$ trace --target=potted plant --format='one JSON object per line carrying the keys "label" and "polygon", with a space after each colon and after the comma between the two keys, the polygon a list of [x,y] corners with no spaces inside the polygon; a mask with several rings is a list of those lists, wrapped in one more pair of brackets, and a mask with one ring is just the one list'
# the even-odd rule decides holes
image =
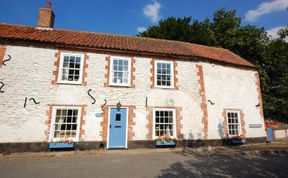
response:
{"label": "potted plant", "polygon": [[52,149],[58,149],[73,148],[75,147],[75,143],[73,142],[73,138],[69,137],[62,137],[60,138],[56,138],[52,139],[52,141],[53,142],[49,143],[49,148]]}
{"label": "potted plant", "polygon": [[175,147],[177,143],[176,140],[176,138],[165,136],[158,136],[155,141],[155,146],[158,147]]}
{"label": "potted plant", "polygon": [[236,135],[231,137],[233,138],[230,139],[230,144],[235,145],[237,145],[246,144],[247,142],[245,138],[242,134],[237,135],[239,134]]}

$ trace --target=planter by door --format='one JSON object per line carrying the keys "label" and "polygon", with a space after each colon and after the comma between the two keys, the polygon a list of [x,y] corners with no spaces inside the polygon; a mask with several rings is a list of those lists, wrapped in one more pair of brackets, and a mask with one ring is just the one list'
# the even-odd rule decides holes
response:
{"label": "planter by door", "polygon": [[108,126],[109,128],[109,132],[108,149],[119,148],[127,148],[127,108],[110,108],[109,118],[110,122]]}

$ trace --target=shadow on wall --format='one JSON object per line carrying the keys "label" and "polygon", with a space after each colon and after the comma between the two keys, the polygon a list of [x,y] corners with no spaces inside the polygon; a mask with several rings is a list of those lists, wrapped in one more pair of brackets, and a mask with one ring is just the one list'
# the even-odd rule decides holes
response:
{"label": "shadow on wall", "polygon": [[218,129],[218,134],[221,139],[222,145],[230,145],[229,141],[226,135],[225,136],[224,127],[224,123],[220,121],[219,120]]}
{"label": "shadow on wall", "polygon": [[205,145],[205,144],[202,139],[200,139],[202,136],[202,134],[201,133],[197,133],[197,137],[198,139],[196,140],[195,141],[194,136],[192,132],[190,132],[187,140],[184,141],[182,146],[184,151],[186,147],[200,147]]}
{"label": "shadow on wall", "polygon": [[288,172],[288,164],[282,164],[288,161],[287,156],[278,156],[277,159],[273,159],[273,156],[261,157],[249,157],[242,155],[214,154],[209,154],[193,152],[188,153],[179,153],[182,154],[186,154],[182,156],[190,157],[189,160],[181,162],[176,162],[170,165],[170,167],[161,171],[161,175],[157,176],[159,178],[170,178],[175,177],[179,178],[186,177],[184,178],[191,177],[286,177]]}

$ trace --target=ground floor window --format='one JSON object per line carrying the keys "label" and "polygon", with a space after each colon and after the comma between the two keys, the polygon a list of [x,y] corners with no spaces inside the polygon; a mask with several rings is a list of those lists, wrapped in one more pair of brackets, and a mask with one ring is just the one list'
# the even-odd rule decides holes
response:
{"label": "ground floor window", "polygon": [[240,121],[239,117],[240,115],[238,111],[228,111],[227,114],[227,118],[228,118],[227,122],[228,128],[228,134],[232,136],[237,135],[241,134],[240,133],[240,124],[239,120]]}
{"label": "ground floor window", "polygon": [[154,137],[165,136],[170,137],[174,137],[176,136],[176,132],[175,119],[176,121],[175,114],[175,109],[166,109],[163,108],[159,109],[154,109],[154,114],[153,112],[154,120]]}
{"label": "ground floor window", "polygon": [[52,132],[51,139],[69,139],[76,140],[78,139],[79,131],[80,111],[80,107],[54,107],[53,117],[53,121],[51,126],[52,128]]}

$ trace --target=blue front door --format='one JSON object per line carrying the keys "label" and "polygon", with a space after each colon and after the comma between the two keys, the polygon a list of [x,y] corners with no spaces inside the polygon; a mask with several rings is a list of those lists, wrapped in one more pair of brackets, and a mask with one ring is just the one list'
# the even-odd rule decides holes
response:
{"label": "blue front door", "polygon": [[126,148],[126,132],[127,108],[121,108],[119,109],[115,108],[111,108],[110,111],[110,115],[109,134],[109,141],[108,148]]}

